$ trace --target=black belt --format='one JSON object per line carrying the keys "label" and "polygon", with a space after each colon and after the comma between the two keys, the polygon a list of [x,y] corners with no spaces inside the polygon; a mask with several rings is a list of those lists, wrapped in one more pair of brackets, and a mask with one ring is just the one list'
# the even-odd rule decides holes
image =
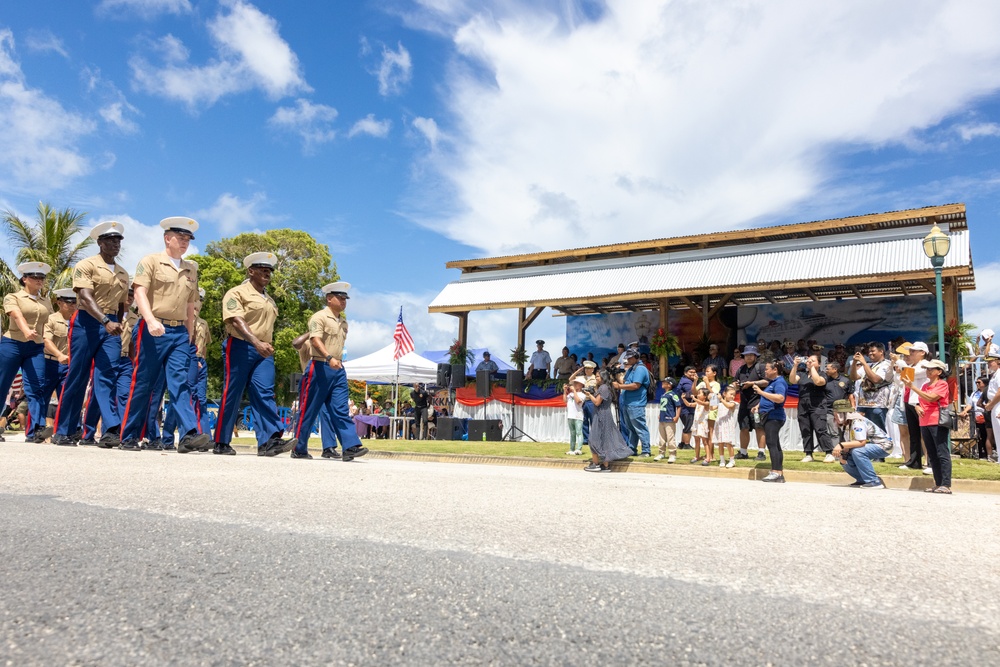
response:
{"label": "black belt", "polygon": [[155,318],[164,325],[173,327],[180,326],[185,326],[187,321],[183,320],[171,320],[159,318]]}
{"label": "black belt", "polygon": [[58,363],[58,358],[48,354],[45,354],[44,357],[45,359],[50,360],[57,361]]}

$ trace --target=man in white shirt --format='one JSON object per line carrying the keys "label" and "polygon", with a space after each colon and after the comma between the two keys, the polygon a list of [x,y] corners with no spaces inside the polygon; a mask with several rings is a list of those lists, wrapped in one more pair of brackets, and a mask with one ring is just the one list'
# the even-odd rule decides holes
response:
{"label": "man in white shirt", "polygon": [[543,349],[545,341],[540,339],[536,341],[537,350],[531,356],[528,370],[528,374],[532,380],[545,380],[549,378],[551,364],[552,362],[549,353]]}
{"label": "man in white shirt", "polygon": [[[922,469],[922,452],[919,419],[916,408],[920,400],[915,391],[907,391],[908,396],[905,407],[905,412],[909,437],[909,457],[900,468]],[[925,342],[917,341],[910,346],[903,367],[912,368],[914,375],[914,387],[921,388],[927,381],[927,375],[926,371],[929,349]]]}
{"label": "man in white shirt", "polygon": [[987,356],[988,372],[990,379],[986,392],[988,399],[984,409],[991,416],[994,436],[1000,432],[1000,371],[1000,357],[996,356]]}

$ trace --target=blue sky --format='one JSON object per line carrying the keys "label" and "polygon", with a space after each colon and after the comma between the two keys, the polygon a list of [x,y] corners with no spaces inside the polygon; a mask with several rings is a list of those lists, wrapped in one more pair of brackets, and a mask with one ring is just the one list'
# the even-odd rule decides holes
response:
{"label": "blue sky", "polygon": [[[983,0],[811,3],[788,0],[617,0],[384,0],[308,3],[225,0],[39,0],[0,4],[0,206],[30,217],[38,200],[88,211],[91,220],[120,219],[129,227],[123,259],[130,269],[142,254],[159,247],[159,218],[190,214],[202,224],[195,245],[240,232],[287,226],[303,229],[330,246],[343,279],[353,282],[351,356],[387,345],[400,305],[419,349],[443,349],[456,334],[455,319],[426,313],[426,304],[456,273],[443,268],[447,260],[811,220],[960,201],[967,203],[979,291],[965,297],[966,318],[980,326],[1000,326],[1000,298],[991,287],[1000,276],[1000,171],[997,160],[1000,135],[1000,4]],[[513,312],[472,314],[471,344],[509,350],[516,335]],[[528,333],[562,346],[564,319],[542,316]]]}

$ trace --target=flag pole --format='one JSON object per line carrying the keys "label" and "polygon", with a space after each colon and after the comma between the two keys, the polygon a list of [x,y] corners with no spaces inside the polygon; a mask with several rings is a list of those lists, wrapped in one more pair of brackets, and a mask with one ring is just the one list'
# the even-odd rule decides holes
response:
{"label": "flag pole", "polygon": [[[395,415],[398,419],[400,417],[399,410],[399,356],[395,354],[396,358],[395,394]],[[402,306],[400,306],[399,320],[402,321]],[[405,433],[401,433],[401,434],[405,440]],[[401,420],[399,423],[403,423]],[[404,427],[403,431],[405,431]]]}

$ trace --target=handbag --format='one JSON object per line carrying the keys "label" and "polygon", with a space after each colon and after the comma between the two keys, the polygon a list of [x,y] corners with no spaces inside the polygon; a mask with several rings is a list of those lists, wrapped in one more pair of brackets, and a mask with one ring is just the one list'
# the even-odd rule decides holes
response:
{"label": "handbag", "polygon": [[942,406],[939,409],[939,416],[938,425],[947,427],[951,430],[957,429],[957,420],[954,412],[950,407]]}
{"label": "handbag", "polygon": [[975,422],[978,424],[984,424],[985,422],[985,415],[982,413],[976,413],[975,416]]}

